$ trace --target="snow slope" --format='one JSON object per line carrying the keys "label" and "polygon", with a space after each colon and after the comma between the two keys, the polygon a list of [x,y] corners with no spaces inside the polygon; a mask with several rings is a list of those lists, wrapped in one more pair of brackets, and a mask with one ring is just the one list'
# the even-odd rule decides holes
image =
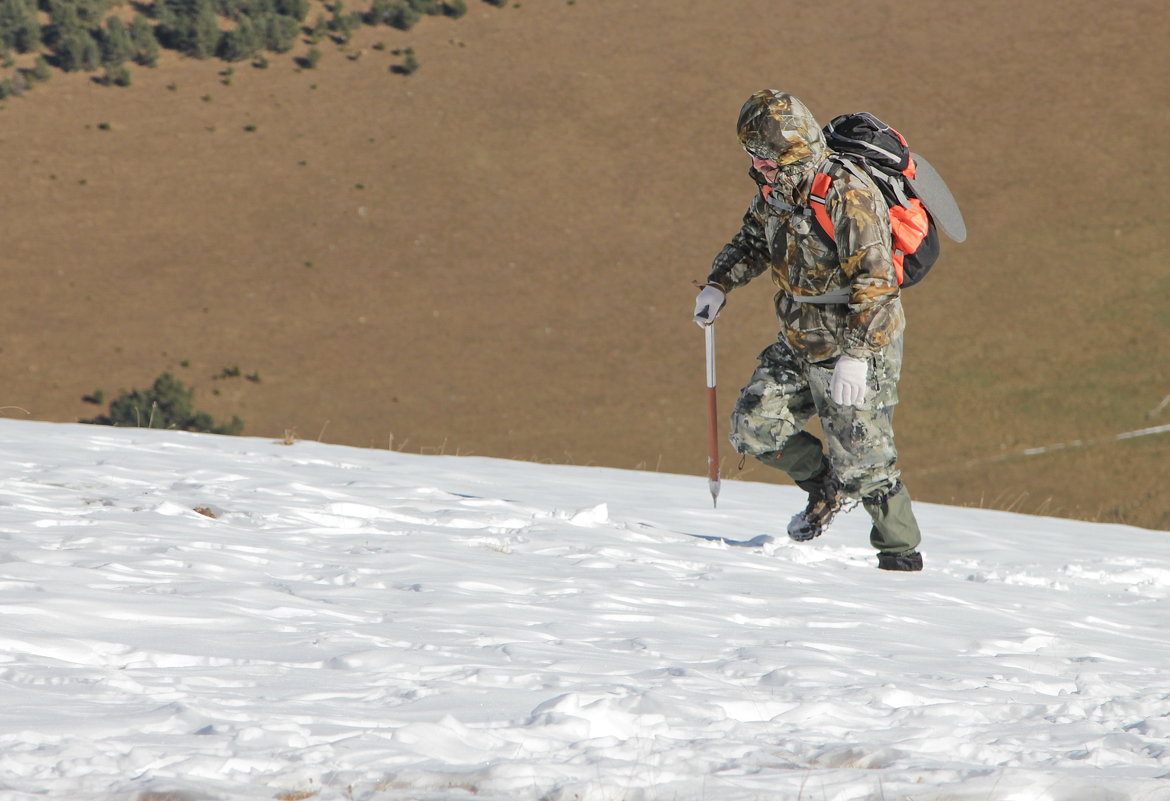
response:
{"label": "snow slope", "polygon": [[1170,536],[1161,532],[922,504],[926,572],[896,575],[874,569],[863,510],[851,512],[822,541],[738,547],[692,534],[743,539],[778,530],[801,501],[796,489],[728,481],[713,511],[704,478],[354,449],[321,444],[0,420],[0,799],[185,801],[276,798],[554,801],[939,799],[1170,800]]}

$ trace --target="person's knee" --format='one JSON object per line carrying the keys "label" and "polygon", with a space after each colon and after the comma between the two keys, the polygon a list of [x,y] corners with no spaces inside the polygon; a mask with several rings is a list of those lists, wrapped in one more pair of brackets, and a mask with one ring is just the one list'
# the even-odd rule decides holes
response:
{"label": "person's knee", "polygon": [[788,441],[797,433],[792,422],[788,421],[763,418],[736,410],[730,421],[729,439],[737,453],[758,458],[767,455],[782,452]]}
{"label": "person's knee", "polygon": [[782,443],[780,448],[774,451],[750,454],[762,463],[786,473],[795,481],[803,481],[826,472],[830,466],[819,440],[807,432],[802,431],[795,434]]}

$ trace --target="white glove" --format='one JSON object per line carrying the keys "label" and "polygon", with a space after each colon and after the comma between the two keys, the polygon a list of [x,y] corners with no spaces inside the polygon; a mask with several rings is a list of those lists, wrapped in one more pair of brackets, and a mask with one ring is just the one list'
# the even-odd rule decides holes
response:
{"label": "white glove", "polygon": [[693,319],[702,328],[712,324],[725,303],[726,295],[719,287],[708,284],[700,291],[697,297]]}
{"label": "white glove", "polygon": [[837,362],[830,381],[830,396],[834,403],[843,406],[860,406],[863,402],[866,394],[867,384],[868,362],[848,356],[842,355]]}

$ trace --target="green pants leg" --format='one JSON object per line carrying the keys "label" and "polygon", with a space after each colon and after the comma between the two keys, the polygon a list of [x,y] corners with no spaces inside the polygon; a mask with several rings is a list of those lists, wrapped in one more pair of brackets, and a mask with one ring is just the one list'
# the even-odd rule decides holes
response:
{"label": "green pants leg", "polygon": [[822,443],[814,436],[802,430],[786,441],[781,452],[761,454],[756,457],[762,463],[785,472],[795,481],[804,481],[820,474],[831,466],[823,450]]}
{"label": "green pants leg", "polygon": [[870,535],[871,544],[881,552],[896,554],[908,553],[915,550],[921,542],[921,534],[915,517],[912,510],[910,495],[904,484],[899,481],[889,493],[863,499],[863,506],[869,514],[873,522]]}

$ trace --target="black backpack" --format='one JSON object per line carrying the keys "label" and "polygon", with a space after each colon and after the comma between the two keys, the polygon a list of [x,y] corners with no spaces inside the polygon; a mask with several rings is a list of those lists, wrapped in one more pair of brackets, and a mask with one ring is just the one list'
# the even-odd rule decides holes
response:
{"label": "black backpack", "polygon": [[911,183],[917,167],[905,137],[867,111],[837,116],[823,128],[827,143],[834,152],[814,180],[810,196],[810,205],[821,229],[831,239],[835,239],[832,222],[825,206],[825,200],[833,179],[831,173],[835,164],[853,173],[868,175],[879,188],[889,208],[893,259],[899,285],[907,288],[921,281],[938,258],[940,246],[937,225]]}

